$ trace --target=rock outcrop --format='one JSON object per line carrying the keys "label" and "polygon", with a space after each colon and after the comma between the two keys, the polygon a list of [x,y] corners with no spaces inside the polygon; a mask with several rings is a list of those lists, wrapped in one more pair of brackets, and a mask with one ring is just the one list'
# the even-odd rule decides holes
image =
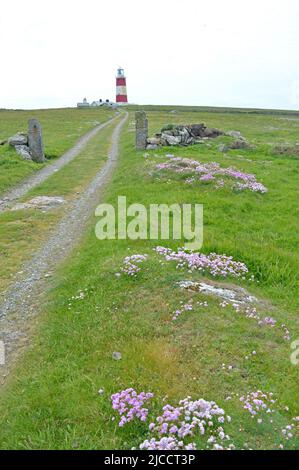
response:
{"label": "rock outcrop", "polygon": [[27,146],[28,142],[28,138],[27,134],[18,132],[20,133],[18,133],[8,139],[8,144],[13,147],[20,146]]}
{"label": "rock outcrop", "polygon": [[63,204],[67,201],[62,197],[54,196],[38,196],[26,202],[22,203],[18,203],[10,209],[12,211],[28,209],[39,209],[46,210],[54,208]]}
{"label": "rock outcrop", "polygon": [[18,155],[19,155],[25,160],[32,160],[32,159],[31,155],[29,151],[29,147],[26,145],[16,145],[15,148],[16,151]]}

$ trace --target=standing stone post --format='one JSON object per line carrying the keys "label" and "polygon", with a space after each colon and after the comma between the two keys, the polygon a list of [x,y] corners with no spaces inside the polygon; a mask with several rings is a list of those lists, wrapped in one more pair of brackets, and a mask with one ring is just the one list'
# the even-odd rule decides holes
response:
{"label": "standing stone post", "polygon": [[145,149],[147,145],[148,131],[148,120],[145,112],[143,111],[138,111],[135,113],[136,129],[136,148],[137,150],[141,150]]}
{"label": "standing stone post", "polygon": [[44,153],[42,137],[42,130],[39,122],[35,119],[30,119],[28,122],[29,127],[28,132],[28,139],[29,151],[33,161],[41,163],[46,161]]}

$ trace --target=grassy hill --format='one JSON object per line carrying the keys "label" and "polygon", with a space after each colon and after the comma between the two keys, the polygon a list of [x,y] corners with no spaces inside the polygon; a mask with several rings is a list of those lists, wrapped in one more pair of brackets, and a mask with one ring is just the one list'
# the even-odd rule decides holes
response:
{"label": "grassy hill", "polygon": [[[185,240],[98,240],[94,234],[98,217],[92,216],[85,239],[54,276],[51,292],[44,297],[40,315],[33,326],[32,343],[2,390],[0,400],[0,447],[24,449],[130,449],[158,434],[149,432],[148,425],[160,415],[166,403],[175,406],[186,397],[215,401],[232,419],[222,425],[231,440],[221,442],[216,429],[222,422],[213,425],[218,441],[227,446],[232,442],[237,449],[298,449],[298,424],[292,419],[299,415],[298,393],[299,367],[291,363],[291,342],[299,338],[298,308],[299,304],[298,205],[298,157],[295,144],[299,141],[299,120],[282,113],[239,112],[198,108],[147,107],[151,135],[167,124],[204,122],[210,127],[240,131],[252,145],[250,149],[219,151],[219,145],[228,141],[222,136],[210,142],[186,148],[169,147],[153,151],[137,152],[134,148],[134,107],[129,107],[129,121],[122,135],[119,162],[111,183],[105,193],[104,202],[116,205],[118,196],[126,196],[128,205],[132,203],[145,204],[200,203],[204,204],[204,240],[202,254],[225,254],[246,265],[249,271],[246,277],[223,276],[180,267],[152,250],[159,244],[176,251]],[[186,185],[184,174],[157,171],[157,164],[168,162],[170,153],[177,157],[192,159],[204,164],[217,162],[224,168],[234,167],[238,171],[252,174],[269,190],[263,194],[249,190],[237,191],[228,185],[215,189],[214,183],[201,181]],[[243,287],[258,299],[258,313],[262,319],[270,317],[276,321],[275,326],[262,323],[228,305],[221,305],[220,298],[178,288],[178,283],[186,280],[196,282],[216,282],[232,288]],[[150,413],[145,423],[136,418],[121,428],[118,424],[120,417],[112,408],[111,395],[132,387],[138,392],[152,392],[155,396],[144,404]],[[78,128],[87,129],[96,114],[76,114],[75,109],[69,112],[67,128],[47,140],[47,126],[45,121],[45,138],[49,154],[57,154],[74,140],[65,134],[78,134]],[[39,194],[53,190],[58,195],[74,172],[64,168],[64,178],[60,172],[38,189]],[[149,259],[140,265],[141,271],[133,277],[122,272],[124,258],[135,254],[146,254]],[[253,418],[249,411],[255,397],[249,394],[263,391],[266,410],[261,406]],[[213,447],[198,430],[194,437],[184,438],[185,442],[195,442],[198,448]],[[20,117],[15,113],[15,122],[11,119],[4,137],[19,125]],[[52,125],[57,126],[55,112],[59,121],[64,111],[50,111]],[[176,321],[172,319],[176,310],[182,311]],[[115,360],[115,351],[121,354],[121,360]],[[284,338],[286,329],[290,331],[290,339]],[[245,410],[242,395],[249,404]],[[279,149],[283,143],[285,150],[282,154]],[[43,121],[43,114],[35,113]],[[69,185],[69,198],[73,192]]]}

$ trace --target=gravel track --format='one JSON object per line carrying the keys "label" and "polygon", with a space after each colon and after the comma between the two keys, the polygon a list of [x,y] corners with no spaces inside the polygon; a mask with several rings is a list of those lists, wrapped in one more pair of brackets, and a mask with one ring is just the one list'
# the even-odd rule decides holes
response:
{"label": "gravel track", "polygon": [[73,203],[68,212],[60,221],[46,242],[23,267],[21,272],[17,276],[13,283],[5,293],[3,302],[0,306],[0,338],[5,344],[5,365],[0,366],[0,381],[4,382],[7,375],[20,350],[30,342],[30,319],[38,314],[42,299],[42,294],[51,284],[50,279],[54,272],[56,266],[68,256],[83,234],[87,223],[92,213],[99,201],[102,189],[109,179],[116,164],[118,153],[118,143],[121,130],[128,117],[127,111],[124,116],[116,126],[113,132],[111,146],[106,164],[98,172],[92,181],[79,198]]}
{"label": "gravel track", "polygon": [[91,139],[101,130],[115,120],[119,116],[115,116],[104,123],[97,126],[79,138],[75,145],[54,162],[42,168],[24,181],[2,195],[0,199],[0,212],[10,207],[18,199],[26,194],[30,190],[44,181],[50,176],[75,158],[82,150],[89,141]]}

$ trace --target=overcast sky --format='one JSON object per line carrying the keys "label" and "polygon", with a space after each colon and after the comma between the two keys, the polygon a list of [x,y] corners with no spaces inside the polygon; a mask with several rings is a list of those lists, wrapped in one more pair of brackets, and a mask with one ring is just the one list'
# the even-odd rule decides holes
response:
{"label": "overcast sky", "polygon": [[115,75],[117,66],[124,66],[127,79],[129,101],[140,104],[207,105],[299,109],[299,0],[147,0],[1,0],[0,19],[0,108],[39,108],[73,106],[85,96],[90,101],[101,98],[115,100]]}

